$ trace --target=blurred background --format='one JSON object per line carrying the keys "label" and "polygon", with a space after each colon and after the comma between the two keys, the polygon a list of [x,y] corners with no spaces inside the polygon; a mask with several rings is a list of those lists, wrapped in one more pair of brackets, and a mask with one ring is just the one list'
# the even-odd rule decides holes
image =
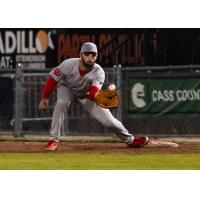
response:
{"label": "blurred background", "polygon": [[[111,111],[133,134],[144,134],[157,137],[192,137],[199,137],[200,123],[199,115],[200,107],[200,58],[199,54],[200,50],[200,29],[172,28],[125,28],[81,28],[41,29],[0,29],[0,135],[10,134],[15,136],[32,135],[48,135],[50,127],[52,114],[56,98],[56,91],[50,98],[50,107],[45,111],[39,111],[37,107],[39,102],[44,84],[49,75],[49,71],[67,58],[79,57],[79,51],[82,43],[89,41],[97,44],[99,50],[99,54],[97,62],[103,67],[106,73],[106,79],[103,90],[111,83],[116,84],[121,97],[121,105],[119,109]],[[62,130],[62,135],[83,136],[113,136],[109,130],[99,124],[96,120],[92,118],[74,101],[65,115],[65,119]]]}
{"label": "blurred background", "polygon": [[[175,29],[156,29],[152,28],[144,29],[129,28],[125,29],[115,28],[110,29],[96,28],[83,28],[79,29],[71,28],[65,29],[0,29],[0,50],[1,56],[0,69],[14,69],[16,62],[20,61],[26,63],[26,67],[31,68],[50,68],[57,65],[63,60],[67,58],[79,56],[79,49],[82,43],[86,41],[91,41],[97,44],[99,49],[99,61],[103,67],[111,67],[115,64],[120,64],[126,66],[155,66],[178,65],[183,65],[200,64],[199,52],[200,46],[200,29],[183,29],[179,28]],[[31,60],[30,55],[33,56]]]}

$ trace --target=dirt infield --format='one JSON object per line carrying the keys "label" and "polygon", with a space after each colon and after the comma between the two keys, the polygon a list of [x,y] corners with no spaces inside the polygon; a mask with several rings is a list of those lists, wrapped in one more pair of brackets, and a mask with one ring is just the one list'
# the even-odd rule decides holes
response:
{"label": "dirt infield", "polygon": [[[200,143],[196,142],[185,142],[179,143],[179,147],[177,148],[163,147],[157,147],[151,148],[147,147],[139,148],[127,148],[126,144],[120,143],[114,143],[92,142],[86,142],[82,143],[78,142],[60,142],[59,145],[58,149],[55,153],[93,153],[108,154],[115,153],[138,154],[181,154],[196,153],[200,153]],[[10,141],[0,141],[0,152],[3,153],[34,153],[32,152],[38,153],[36,152],[41,153],[45,152],[44,150],[45,142],[32,142]]]}

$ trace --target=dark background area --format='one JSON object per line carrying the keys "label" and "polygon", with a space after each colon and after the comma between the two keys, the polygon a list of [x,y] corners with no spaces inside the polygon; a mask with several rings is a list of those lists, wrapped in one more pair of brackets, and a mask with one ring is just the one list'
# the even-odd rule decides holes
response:
{"label": "dark background area", "polygon": [[[57,65],[65,59],[72,57],[78,57],[81,44],[87,41],[91,41],[96,43],[99,49],[99,53],[98,62],[104,67],[111,67],[115,64],[120,64],[124,66],[156,66],[179,65],[193,65],[200,64],[200,58],[199,54],[200,46],[200,29],[186,28],[66,28],[54,29],[0,29],[0,46],[1,47],[5,48],[5,32],[12,32],[17,37],[23,32],[24,36],[25,46],[29,48],[30,44],[34,46],[37,35],[40,32],[50,33],[54,49],[48,46],[47,50],[43,53],[39,52],[35,52],[34,55],[45,55],[46,57],[45,67],[50,68]],[[10,68],[15,68],[15,59],[16,55],[31,55],[34,53],[25,53],[17,52],[17,48],[12,52],[7,53],[1,51],[2,48],[0,48],[0,59],[3,56],[10,56],[14,65]],[[10,45],[12,45],[12,41],[10,41]],[[23,38],[18,37],[19,40]],[[30,36],[30,31],[32,35]]]}

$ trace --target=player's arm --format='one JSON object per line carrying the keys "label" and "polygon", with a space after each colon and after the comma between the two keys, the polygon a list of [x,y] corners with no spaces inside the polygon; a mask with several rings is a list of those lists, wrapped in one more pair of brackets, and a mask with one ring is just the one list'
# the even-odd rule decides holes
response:
{"label": "player's arm", "polygon": [[96,97],[100,90],[100,88],[96,86],[91,86],[91,87],[88,92],[87,98],[93,101],[94,101]]}
{"label": "player's arm", "polygon": [[105,79],[105,75],[104,71],[101,71],[101,72],[97,74],[97,75],[93,81],[91,88],[88,90],[88,94],[87,98],[93,101],[95,101],[95,99],[97,95],[100,91]]}
{"label": "player's arm", "polygon": [[53,91],[56,87],[57,83],[56,80],[54,80],[51,76],[47,81],[43,89],[42,96],[41,100],[40,100],[38,108],[41,109],[46,109],[48,105],[48,99],[50,95],[51,95]]}
{"label": "player's arm", "polygon": [[48,105],[48,99],[49,97],[52,93],[56,87],[58,81],[59,83],[60,79],[61,81],[63,77],[64,76],[62,72],[63,70],[63,64],[61,63],[58,67],[54,68],[50,73],[50,76],[47,81],[45,85],[42,93],[42,97],[39,104],[38,108],[41,109],[46,109]]}

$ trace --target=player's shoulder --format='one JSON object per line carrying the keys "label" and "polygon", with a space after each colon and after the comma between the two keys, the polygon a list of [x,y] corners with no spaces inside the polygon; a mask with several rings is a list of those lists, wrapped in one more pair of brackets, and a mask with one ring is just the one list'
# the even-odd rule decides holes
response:
{"label": "player's shoulder", "polygon": [[78,58],[70,58],[65,60],[60,64],[66,66],[70,65],[74,65],[79,63],[80,59]]}
{"label": "player's shoulder", "polygon": [[94,70],[100,73],[105,73],[102,67],[97,63],[95,63],[94,68]]}

